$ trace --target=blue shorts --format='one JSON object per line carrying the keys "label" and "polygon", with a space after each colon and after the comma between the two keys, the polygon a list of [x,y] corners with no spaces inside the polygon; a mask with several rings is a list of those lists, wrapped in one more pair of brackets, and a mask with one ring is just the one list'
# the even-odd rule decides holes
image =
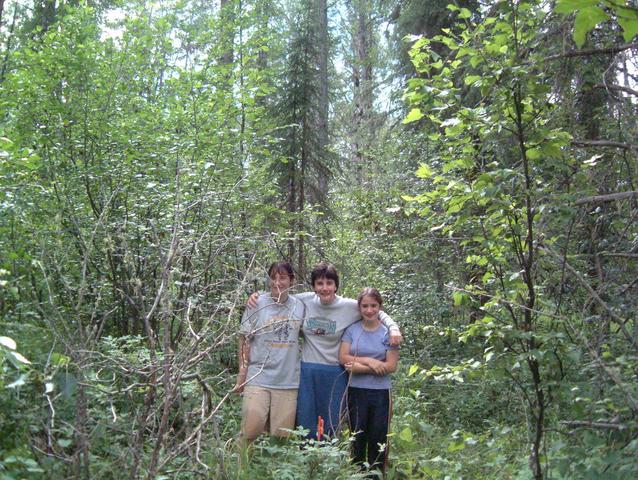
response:
{"label": "blue shorts", "polygon": [[348,373],[340,366],[326,365],[301,361],[300,380],[297,403],[296,424],[310,431],[308,438],[317,438],[317,432],[318,416],[322,417],[324,421],[324,434],[332,438],[339,429],[343,413],[346,409],[346,389],[348,381]]}

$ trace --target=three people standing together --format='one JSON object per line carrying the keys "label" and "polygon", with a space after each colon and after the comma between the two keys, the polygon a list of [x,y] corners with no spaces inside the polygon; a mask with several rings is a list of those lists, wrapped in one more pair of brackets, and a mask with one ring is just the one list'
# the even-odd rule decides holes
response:
{"label": "three people standing together", "polygon": [[[401,335],[396,323],[381,310],[382,300],[377,290],[365,289],[357,301],[338,296],[339,277],[334,265],[322,262],[311,271],[311,283],[314,291],[292,295],[288,293],[294,283],[294,272],[288,262],[274,262],[268,270],[270,292],[251,296],[242,320],[239,354],[240,368],[236,386],[237,391],[243,390],[241,439],[251,441],[264,431],[282,438],[297,424],[308,430],[310,438],[318,438],[318,433],[332,436],[338,431],[342,413],[346,410],[346,390],[352,431],[355,436],[354,461],[370,461],[357,453],[357,441],[367,438],[370,428],[364,425],[363,409],[355,398],[356,391],[347,386],[365,390],[378,390],[377,382],[370,386],[369,377],[386,379],[380,383],[384,386],[388,414],[383,442],[377,442],[381,437],[379,431],[372,432],[376,443],[385,443],[390,407],[389,374],[397,368],[398,352],[393,346],[400,343]],[[300,364],[297,343],[300,332],[303,338]],[[378,444],[376,452],[372,452],[375,464],[384,464],[378,457]],[[367,339],[367,333],[375,331],[374,339]]]}

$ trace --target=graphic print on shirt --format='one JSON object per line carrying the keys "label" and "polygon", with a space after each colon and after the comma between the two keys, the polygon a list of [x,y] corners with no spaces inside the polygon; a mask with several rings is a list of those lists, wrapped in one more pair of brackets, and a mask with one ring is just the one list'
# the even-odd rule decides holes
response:
{"label": "graphic print on shirt", "polygon": [[309,317],[304,324],[304,329],[316,335],[330,335],[336,333],[337,322],[324,317]]}
{"label": "graphic print on shirt", "polygon": [[297,345],[297,333],[302,323],[298,320],[285,315],[275,315],[267,320],[264,326],[261,330],[260,334],[266,334],[270,333],[274,334],[266,341],[266,345],[272,348],[288,348]]}

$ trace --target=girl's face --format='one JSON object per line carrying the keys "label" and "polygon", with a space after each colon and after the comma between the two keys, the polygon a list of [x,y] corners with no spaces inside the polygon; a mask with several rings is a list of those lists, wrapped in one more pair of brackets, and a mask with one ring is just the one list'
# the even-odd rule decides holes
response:
{"label": "girl's face", "polygon": [[364,296],[361,300],[359,306],[360,312],[364,320],[377,320],[381,306],[375,298],[371,296]]}
{"label": "girl's face", "polygon": [[284,273],[280,273],[276,272],[270,276],[270,281],[271,295],[275,300],[284,301],[288,298],[288,293],[292,285],[293,279],[288,275]]}
{"label": "girl's face", "polygon": [[319,296],[321,304],[326,304],[330,303],[335,300],[336,296],[336,292],[337,288],[334,280],[322,277],[315,280],[313,287],[315,292]]}

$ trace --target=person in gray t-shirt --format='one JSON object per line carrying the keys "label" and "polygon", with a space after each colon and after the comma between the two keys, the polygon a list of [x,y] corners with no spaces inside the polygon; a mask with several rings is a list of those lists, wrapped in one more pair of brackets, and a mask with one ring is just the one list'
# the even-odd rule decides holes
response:
{"label": "person in gray t-shirt", "polygon": [[[342,335],[346,328],[361,318],[357,301],[337,295],[339,284],[339,276],[334,265],[322,261],[312,269],[310,281],[314,292],[295,294],[295,298],[305,303],[307,309],[301,333],[304,339],[301,355],[300,386],[297,402],[296,424],[309,431],[308,438],[325,439],[324,435],[331,437],[338,431],[342,414],[345,410],[343,402],[347,385],[347,375],[339,362],[339,346]],[[393,345],[399,345],[402,339],[398,325],[385,312],[380,312],[380,320],[390,329],[390,340]],[[253,306],[258,294],[253,293],[248,302],[249,307]],[[319,425],[324,426],[321,432]]]}
{"label": "person in gray t-shirt", "polygon": [[299,355],[298,336],[305,312],[305,304],[287,294],[295,278],[292,268],[288,262],[275,262],[268,271],[271,292],[263,294],[258,298],[256,307],[247,309],[242,319],[240,330],[239,363],[240,369],[235,387],[235,391],[244,393],[242,407],[241,439],[251,441],[261,434],[266,426],[270,425],[269,434],[285,438],[294,427],[296,405],[299,382]]}

